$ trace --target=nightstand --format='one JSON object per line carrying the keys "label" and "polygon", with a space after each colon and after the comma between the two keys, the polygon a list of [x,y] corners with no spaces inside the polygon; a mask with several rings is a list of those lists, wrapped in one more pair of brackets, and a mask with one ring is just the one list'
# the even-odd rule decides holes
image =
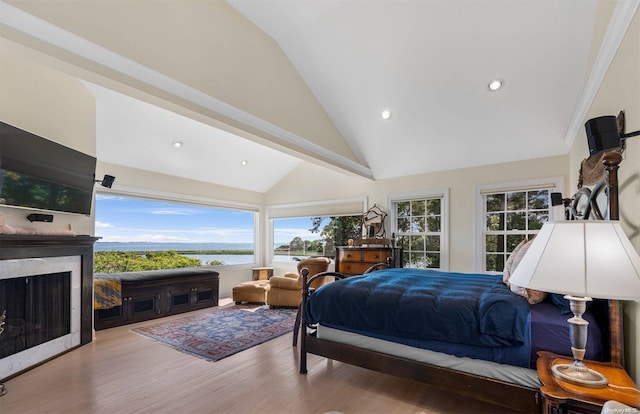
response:
{"label": "nightstand", "polygon": [[574,359],[547,352],[538,352],[537,369],[539,378],[542,384],[540,389],[544,414],[571,414],[575,413],[596,414],[601,412],[603,404],[609,400],[614,400],[630,406],[640,408],[640,391],[624,369],[609,364],[589,361],[584,361],[585,365],[602,373],[609,379],[609,385],[604,388],[595,389],[575,385],[554,377],[551,371],[551,365],[557,363],[571,363]]}

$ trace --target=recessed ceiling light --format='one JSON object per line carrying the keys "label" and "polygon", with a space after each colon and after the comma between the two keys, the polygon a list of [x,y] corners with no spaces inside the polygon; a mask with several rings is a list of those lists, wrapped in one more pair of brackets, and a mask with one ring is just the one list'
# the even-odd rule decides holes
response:
{"label": "recessed ceiling light", "polygon": [[493,79],[488,85],[488,87],[490,91],[496,91],[500,89],[504,86],[504,80],[500,79]]}
{"label": "recessed ceiling light", "polygon": [[183,146],[183,142],[179,141],[174,141],[172,144],[173,147],[176,148],[181,148]]}
{"label": "recessed ceiling light", "polygon": [[241,166],[245,166],[248,165],[248,161],[247,160],[243,160],[240,162]]}
{"label": "recessed ceiling light", "polygon": [[380,111],[380,117],[384,120],[388,120],[392,115],[391,111],[387,109]]}

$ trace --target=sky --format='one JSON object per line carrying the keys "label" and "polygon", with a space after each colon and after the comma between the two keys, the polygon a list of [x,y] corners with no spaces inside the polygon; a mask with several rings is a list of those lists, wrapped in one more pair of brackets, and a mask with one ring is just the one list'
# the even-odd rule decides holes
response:
{"label": "sky", "polygon": [[[101,237],[100,242],[136,242],[199,243],[221,242],[228,243],[253,243],[254,231],[254,213],[249,211],[231,210],[126,197],[96,194],[96,217],[95,232],[97,237]],[[311,226],[311,220],[307,218],[277,220],[274,231],[274,245],[288,244],[295,236],[309,241],[319,239],[319,234],[312,234],[308,230]]]}

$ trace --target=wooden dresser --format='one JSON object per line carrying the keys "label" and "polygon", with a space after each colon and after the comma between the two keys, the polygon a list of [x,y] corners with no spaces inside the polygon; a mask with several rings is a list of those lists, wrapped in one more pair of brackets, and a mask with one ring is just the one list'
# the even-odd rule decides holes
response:
{"label": "wooden dresser", "polygon": [[335,267],[335,271],[349,276],[362,274],[371,266],[378,263],[387,263],[389,258],[391,258],[392,267],[402,267],[402,249],[387,247],[336,247]]}

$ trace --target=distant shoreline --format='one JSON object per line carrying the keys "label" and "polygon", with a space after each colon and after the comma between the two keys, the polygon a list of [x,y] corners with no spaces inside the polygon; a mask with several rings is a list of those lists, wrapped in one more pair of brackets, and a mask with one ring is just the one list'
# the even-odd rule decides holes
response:
{"label": "distant shoreline", "polygon": [[[161,252],[171,251],[181,255],[198,256],[253,256],[255,253],[254,247],[252,243],[214,242],[205,243],[193,242],[184,243],[156,242],[96,242],[94,245],[94,252],[121,252],[132,253],[138,255],[143,255]],[[277,256],[285,256],[289,257],[302,256],[311,256],[322,255],[322,252],[318,252],[314,250],[308,250],[298,249],[292,250],[279,248],[280,245],[274,247],[273,253]]]}
{"label": "distant shoreline", "polygon": [[122,252],[138,254],[142,255],[150,253],[155,253],[167,251],[172,251],[184,255],[249,255],[253,255],[255,251],[251,250],[184,250],[168,249],[166,250],[100,250],[98,251],[113,252]]}
{"label": "distant shoreline", "polygon": [[[179,250],[175,249],[157,250],[119,250],[116,249],[112,250],[98,250],[95,252],[116,252],[131,253],[139,255],[145,255],[151,253],[155,253],[171,251],[181,255],[204,255],[208,256],[221,255],[254,255],[254,251],[249,249],[239,250]],[[290,257],[297,256],[305,256],[319,254],[321,252],[299,250],[291,251],[275,249],[275,255],[286,256]]]}
{"label": "distant shoreline", "polygon": [[219,242],[103,242],[99,241],[94,244],[94,251],[110,251],[133,252],[140,254],[157,251],[173,251],[182,254],[221,255],[254,255],[254,249],[253,243]]}

